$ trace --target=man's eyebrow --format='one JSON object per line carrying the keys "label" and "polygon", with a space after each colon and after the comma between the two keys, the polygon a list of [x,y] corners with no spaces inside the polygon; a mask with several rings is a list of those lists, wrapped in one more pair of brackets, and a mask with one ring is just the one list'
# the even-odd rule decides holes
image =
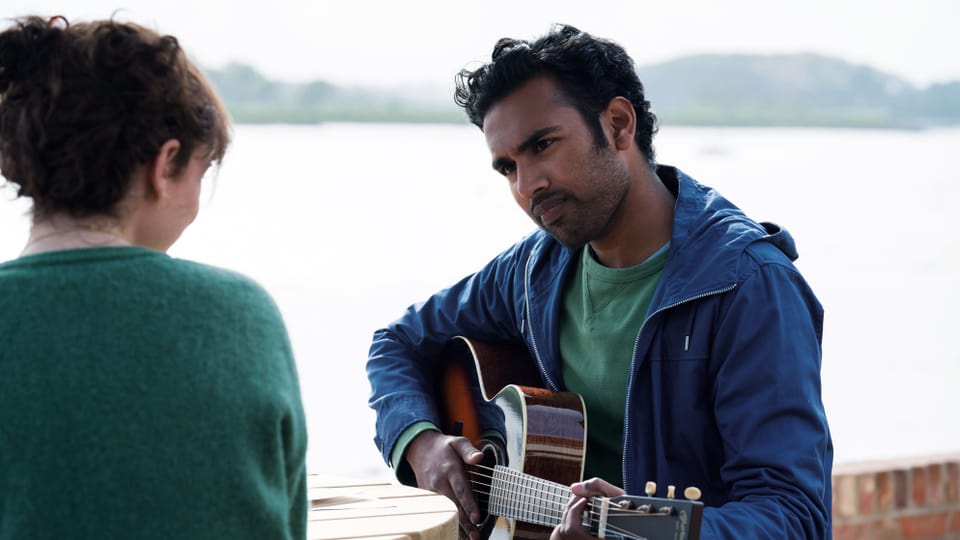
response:
{"label": "man's eyebrow", "polygon": [[[544,136],[550,133],[560,130],[560,126],[554,125],[541,128],[533,132],[516,147],[515,152],[516,154],[520,154],[524,153],[539,140]],[[512,163],[512,160],[502,157],[494,158],[492,165],[493,169],[499,171],[501,167]]]}
{"label": "man's eyebrow", "polygon": [[503,157],[498,157],[493,160],[492,165],[493,169],[498,172],[504,167],[511,164],[513,160]]}

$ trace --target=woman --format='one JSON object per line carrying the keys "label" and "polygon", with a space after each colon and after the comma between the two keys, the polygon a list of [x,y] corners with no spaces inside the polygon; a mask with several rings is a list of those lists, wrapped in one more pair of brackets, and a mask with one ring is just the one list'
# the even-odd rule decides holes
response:
{"label": "woman", "polygon": [[30,16],[0,32],[0,171],[19,195],[32,199],[32,227],[21,256],[0,266],[0,538],[304,538],[306,525],[305,424],[294,361],[281,315],[267,293],[252,281],[233,272],[170,257],[165,253],[196,216],[202,179],[211,163],[220,163],[229,141],[228,116],[214,90],[173,39],[134,24],[104,21],[68,25],[62,17],[46,20]]}

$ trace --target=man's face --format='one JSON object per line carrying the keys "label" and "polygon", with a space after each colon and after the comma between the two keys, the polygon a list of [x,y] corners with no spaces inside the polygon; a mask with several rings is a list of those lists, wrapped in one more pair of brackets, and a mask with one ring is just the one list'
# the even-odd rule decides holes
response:
{"label": "man's face", "polygon": [[597,148],[593,135],[578,111],[570,104],[551,77],[539,76],[527,82],[491,107],[484,119],[483,130],[492,155],[494,168],[508,179],[514,199],[540,227],[566,245],[577,248],[603,236],[629,190],[630,178],[625,166],[610,143],[603,148]]}

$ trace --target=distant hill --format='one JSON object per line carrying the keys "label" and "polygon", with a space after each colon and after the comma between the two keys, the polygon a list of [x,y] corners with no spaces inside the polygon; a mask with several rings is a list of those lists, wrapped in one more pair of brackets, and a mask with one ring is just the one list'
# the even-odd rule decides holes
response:
{"label": "distant hill", "polygon": [[841,60],[812,54],[793,55],[698,55],[637,69],[654,109],[664,123],[707,124],[896,127],[920,127],[933,124],[960,124],[960,82],[933,86],[926,89],[917,89],[904,80],[866,66],[851,64]]}
{"label": "distant hill", "polygon": [[[916,128],[938,125],[960,125],[960,80],[919,89],[898,77],[868,67],[814,54],[788,55],[695,55],[637,69],[654,109],[662,124]],[[452,103],[452,89],[376,89],[338,86],[322,81],[298,84],[268,80],[248,65],[232,64],[220,69],[206,70],[237,122],[312,123],[327,121],[432,122],[466,122],[464,113]]]}

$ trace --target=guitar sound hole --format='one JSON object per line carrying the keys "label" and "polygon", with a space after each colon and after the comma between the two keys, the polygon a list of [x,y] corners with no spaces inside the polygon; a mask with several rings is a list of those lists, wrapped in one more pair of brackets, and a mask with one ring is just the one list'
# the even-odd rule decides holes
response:
{"label": "guitar sound hole", "polygon": [[475,468],[474,483],[474,494],[481,513],[481,538],[487,538],[495,523],[495,519],[488,513],[491,479],[494,467],[505,464],[505,451],[500,443],[486,439],[480,441],[479,448],[485,456]]}

